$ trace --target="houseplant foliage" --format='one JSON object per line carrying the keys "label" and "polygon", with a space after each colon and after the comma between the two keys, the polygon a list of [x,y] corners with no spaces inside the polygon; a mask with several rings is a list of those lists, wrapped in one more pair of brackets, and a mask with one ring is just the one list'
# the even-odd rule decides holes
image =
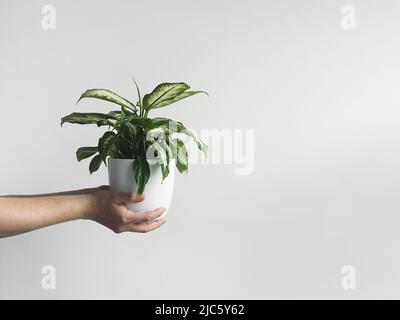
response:
{"label": "houseplant foliage", "polygon": [[142,97],[135,79],[134,80],[138,96],[138,102],[132,102],[107,89],[91,89],[84,92],[78,101],[87,98],[99,99],[119,105],[118,110],[105,113],[71,113],[61,119],[61,126],[65,123],[80,124],[94,124],[100,127],[107,127],[107,131],[99,138],[97,146],[91,146],[81,147],[77,150],[76,155],[78,161],[90,158],[89,170],[91,174],[99,169],[103,162],[106,166],[108,157],[120,159],[135,159],[132,166],[133,175],[138,187],[137,193],[142,194],[149,179],[150,171],[148,160],[155,159],[159,161],[163,181],[168,176],[170,159],[175,159],[176,167],[180,173],[188,172],[188,155],[186,147],[183,141],[176,137],[175,133],[186,134],[194,140],[200,150],[206,155],[207,147],[192,130],[188,129],[182,122],[163,117],[149,118],[149,112],[167,106],[184,99],[200,93],[208,94],[203,91],[191,91],[190,86],[182,82],[176,83],[161,83],[151,92]]}

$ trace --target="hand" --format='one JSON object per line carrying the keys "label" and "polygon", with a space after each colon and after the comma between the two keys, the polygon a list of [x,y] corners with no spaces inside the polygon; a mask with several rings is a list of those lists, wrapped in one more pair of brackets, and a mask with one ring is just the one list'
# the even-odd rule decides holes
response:
{"label": "hand", "polygon": [[105,187],[101,187],[92,194],[93,198],[91,208],[88,209],[88,213],[85,218],[90,219],[99,223],[110,229],[116,233],[127,232],[138,232],[145,233],[156,229],[166,223],[165,218],[157,219],[165,212],[165,208],[160,208],[150,211],[142,213],[131,211],[125,207],[127,203],[139,202],[144,200],[144,195],[138,195],[134,193],[116,193],[108,190],[108,186]]}

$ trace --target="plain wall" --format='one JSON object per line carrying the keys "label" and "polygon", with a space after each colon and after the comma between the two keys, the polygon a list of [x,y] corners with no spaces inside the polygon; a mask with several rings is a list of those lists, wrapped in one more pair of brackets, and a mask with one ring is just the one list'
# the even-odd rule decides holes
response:
{"label": "plain wall", "polygon": [[[137,95],[130,76],[135,76],[145,93],[161,82],[185,81],[197,89],[209,91],[210,97],[197,96],[153,114],[166,115],[181,120],[194,129],[252,129],[255,133],[255,170],[251,175],[237,176],[234,164],[192,165],[187,176],[177,175],[173,200],[167,224],[161,229],[149,234],[116,234],[93,222],[79,221],[63,224],[0,241],[0,298],[127,298],[131,299],[154,298],[255,298],[400,298],[399,218],[400,110],[400,2],[395,0],[326,0],[242,1],[222,0],[118,1],[90,0],[78,1],[0,0],[0,153],[0,195],[54,192],[107,184],[106,168],[90,177],[86,163],[77,163],[74,152],[79,146],[95,144],[103,129],[87,126],[60,125],[60,117],[75,111],[109,111],[112,105],[91,100],[75,105],[80,93],[89,88],[106,87],[134,100]],[[57,273],[57,290],[42,290],[42,265],[55,265]],[[49,3],[56,8],[57,30],[43,30],[41,8]],[[356,267],[357,290],[343,290],[341,269],[345,265]],[[342,7],[349,4],[356,8],[356,30],[342,28]]]}

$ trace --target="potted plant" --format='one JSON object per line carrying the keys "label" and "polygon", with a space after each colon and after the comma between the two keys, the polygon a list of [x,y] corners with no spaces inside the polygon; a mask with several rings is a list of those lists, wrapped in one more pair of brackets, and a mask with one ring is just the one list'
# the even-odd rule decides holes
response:
{"label": "potted plant", "polygon": [[91,89],[84,92],[78,101],[87,98],[92,98],[104,100],[119,105],[120,109],[106,113],[72,113],[61,119],[61,126],[65,123],[82,124],[95,124],[99,127],[107,127],[107,131],[99,138],[97,146],[80,147],[76,153],[77,161],[90,158],[89,170],[91,174],[99,169],[102,163],[108,165],[110,190],[121,192],[135,192],[142,195],[146,189],[146,199],[141,203],[128,204],[129,209],[137,211],[148,211],[158,207],[164,207],[168,210],[172,196],[174,179],[174,168],[176,167],[180,173],[188,173],[188,154],[184,142],[175,133],[185,134],[193,138],[199,149],[206,155],[207,147],[193,131],[184,126],[182,122],[176,121],[163,117],[149,118],[150,111],[161,108],[181,100],[200,93],[207,93],[203,91],[190,91],[190,86],[182,82],[176,83],[163,83],[159,85],[151,92],[142,97],[135,79],[133,79],[138,95],[138,102],[132,102],[107,89]]}

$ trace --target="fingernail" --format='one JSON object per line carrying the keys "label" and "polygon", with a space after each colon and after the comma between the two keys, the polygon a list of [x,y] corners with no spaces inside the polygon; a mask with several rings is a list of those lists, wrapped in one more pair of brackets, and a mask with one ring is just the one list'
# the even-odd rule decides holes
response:
{"label": "fingernail", "polygon": [[142,194],[135,194],[136,199],[139,201],[145,200],[144,199],[144,195]]}

